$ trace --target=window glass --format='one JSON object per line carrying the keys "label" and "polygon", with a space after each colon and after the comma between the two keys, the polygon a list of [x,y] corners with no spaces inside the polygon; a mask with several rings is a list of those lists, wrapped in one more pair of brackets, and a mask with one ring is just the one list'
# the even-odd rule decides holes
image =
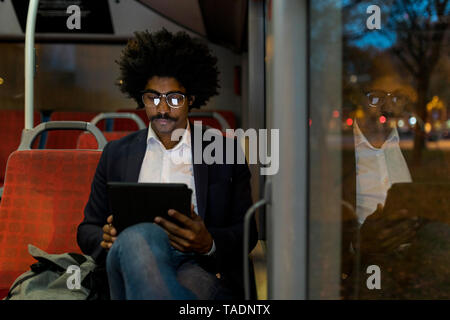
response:
{"label": "window glass", "polygon": [[309,106],[310,122],[309,173],[310,177],[309,248],[309,296],[313,298],[371,299],[427,299],[450,298],[450,94],[448,89],[450,76],[449,39],[449,24],[450,1],[423,1],[397,0],[387,1],[322,0],[309,2]]}

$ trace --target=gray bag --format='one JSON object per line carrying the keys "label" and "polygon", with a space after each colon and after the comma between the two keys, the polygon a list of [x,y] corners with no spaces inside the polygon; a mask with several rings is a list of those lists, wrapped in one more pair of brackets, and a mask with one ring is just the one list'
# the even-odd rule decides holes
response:
{"label": "gray bag", "polygon": [[31,266],[31,270],[26,272],[17,278],[11,287],[5,300],[86,300],[92,295],[90,285],[90,279],[96,266],[94,260],[89,256],[74,253],[54,254],[49,254],[30,244],[28,244],[28,251],[38,262]]}

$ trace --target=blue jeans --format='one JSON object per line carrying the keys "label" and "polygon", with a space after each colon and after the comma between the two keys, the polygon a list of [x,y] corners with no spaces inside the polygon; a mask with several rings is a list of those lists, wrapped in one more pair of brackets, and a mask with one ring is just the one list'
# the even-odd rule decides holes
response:
{"label": "blue jeans", "polygon": [[214,299],[218,294],[221,284],[215,274],[205,271],[196,261],[194,253],[182,253],[171,246],[167,235],[161,227],[152,223],[141,223],[126,229],[120,233],[107,255],[107,271],[110,289],[111,299],[120,300],[187,299]]}

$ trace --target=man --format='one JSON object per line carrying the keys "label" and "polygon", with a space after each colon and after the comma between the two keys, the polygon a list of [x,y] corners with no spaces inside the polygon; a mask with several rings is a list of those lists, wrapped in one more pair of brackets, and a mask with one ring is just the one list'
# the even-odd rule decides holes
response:
{"label": "man", "polygon": [[[427,275],[427,283],[420,284],[418,273],[431,270],[431,264],[425,265],[425,261],[432,255],[423,248],[425,243],[430,244],[434,241],[428,235],[434,233],[438,230],[447,244],[450,239],[447,228],[443,223],[437,222],[429,223],[418,217],[411,216],[405,208],[394,212],[386,212],[384,206],[388,190],[395,183],[420,182],[423,178],[418,173],[425,168],[413,165],[400,149],[400,139],[396,124],[397,120],[409,112],[406,96],[402,90],[401,81],[392,82],[385,78],[375,80],[365,94],[363,104],[365,113],[364,119],[354,118],[351,143],[343,151],[343,248],[343,296],[349,298],[354,297],[356,287],[359,287],[359,298],[374,298],[378,299],[436,297],[436,295],[426,296],[422,290],[438,283],[431,274]],[[381,268],[383,285],[381,290],[368,290],[366,283],[367,277],[366,268],[370,265],[377,265]],[[427,178],[434,182],[447,180],[447,177],[432,176],[429,171]],[[442,158],[442,154],[439,150],[432,152],[437,164]],[[414,196],[422,202],[428,199],[420,199],[421,194]],[[448,296],[450,292],[442,292],[441,296]],[[439,261],[434,258],[434,264]]]}
{"label": "man", "polygon": [[[250,173],[247,164],[207,164],[194,161],[195,140],[193,127],[188,120],[189,109],[205,104],[211,96],[217,94],[218,82],[217,60],[205,45],[183,33],[172,34],[164,30],[155,33],[139,32],[123,51],[119,64],[121,71],[121,90],[136,100],[140,107],[144,107],[150,122],[149,128],[132,134],[122,139],[108,143],[103,152],[92,185],[90,197],[85,209],[85,217],[78,229],[77,239],[81,249],[100,263],[106,261],[111,299],[218,299],[241,298],[243,294],[243,219],[246,211],[251,205]],[[169,210],[169,215],[178,221],[178,225],[158,216],[153,223],[144,223],[132,226],[117,234],[107,199],[106,184],[110,181],[184,183],[193,190],[192,207],[188,217],[174,210]],[[256,225],[253,220],[250,249],[255,246],[257,240]],[[172,134],[176,129],[185,129],[181,139],[173,141]],[[174,161],[174,157],[181,154],[184,161]],[[235,156],[240,150],[235,142]],[[201,151],[208,144],[202,142]],[[217,135],[214,139],[226,139]]]}

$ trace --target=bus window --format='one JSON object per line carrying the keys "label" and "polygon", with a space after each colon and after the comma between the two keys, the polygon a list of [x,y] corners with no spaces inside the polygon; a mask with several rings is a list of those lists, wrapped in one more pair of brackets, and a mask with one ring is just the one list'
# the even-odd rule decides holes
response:
{"label": "bus window", "polygon": [[450,273],[450,104],[449,87],[450,63],[447,33],[450,8],[449,2],[396,0],[388,1],[342,1],[323,0],[309,2],[309,113],[310,119],[309,144],[309,298],[357,299],[450,299],[450,285],[448,281]]}

